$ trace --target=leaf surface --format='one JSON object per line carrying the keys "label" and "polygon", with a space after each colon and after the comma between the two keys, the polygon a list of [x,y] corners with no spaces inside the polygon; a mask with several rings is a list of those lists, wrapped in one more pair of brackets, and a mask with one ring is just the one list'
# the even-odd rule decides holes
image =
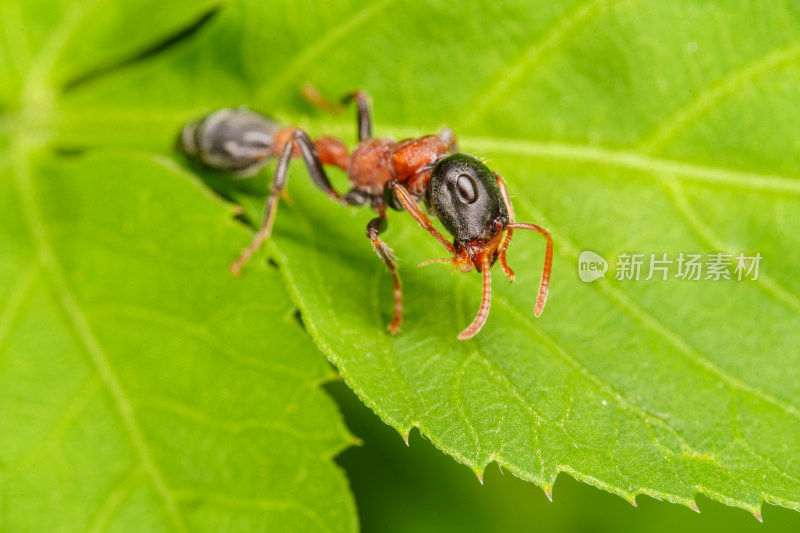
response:
{"label": "leaf surface", "polygon": [[[539,235],[517,232],[509,255],[519,281],[510,287],[497,274],[490,322],[474,341],[454,340],[477,310],[480,290],[476,275],[449,275],[444,265],[416,269],[418,262],[442,255],[441,248],[399,212],[392,217],[386,239],[400,257],[407,304],[403,336],[391,337],[384,331],[392,309],[390,280],[362,233],[372,213],[337,207],[313,189],[297,164],[289,187],[293,205],[282,206],[271,246],[314,338],[359,397],[404,435],[415,426],[437,446],[480,473],[491,460],[550,491],[560,471],[632,500],[641,493],[692,506],[698,492],[758,514],[762,501],[800,508],[798,377],[798,243],[794,213],[798,212],[797,115],[800,12],[793,2],[760,3],[741,0],[723,6],[707,2],[604,1],[506,2],[454,9],[443,1],[411,6],[389,0],[362,5],[343,0],[318,6],[312,17],[295,4],[232,3],[188,40],[149,59],[90,80],[68,92],[59,107],[55,142],[63,146],[128,146],[169,154],[178,125],[208,109],[243,103],[309,129],[312,134],[340,134],[352,140],[356,124],[346,117],[330,118],[302,102],[297,89],[308,80],[332,97],[360,87],[373,95],[377,134],[400,137],[432,132],[446,123],[457,131],[462,149],[485,158],[508,182],[518,218],[551,228],[557,246],[548,308],[539,320],[531,313],[545,249]],[[625,281],[612,279],[618,254],[729,254],[762,255],[759,280],[651,280]],[[605,279],[585,284],[577,276],[577,260],[582,250],[593,250],[612,262]],[[230,260],[245,240],[231,244]]]}
{"label": "leaf surface", "polygon": [[[0,416],[0,531],[355,531],[355,510],[345,477],[331,458],[352,442],[334,405],[319,387],[332,373],[298,323],[284,284],[274,268],[256,264],[248,280],[233,280],[226,270],[228,244],[248,238],[246,229],[232,219],[232,209],[171,159],[139,151],[52,152],[53,111],[65,83],[155,43],[190,24],[208,4],[171,3],[148,25],[153,3],[82,2],[60,13],[56,6],[3,2],[0,18],[7,24],[2,55],[7,72],[3,108],[7,108],[0,137]],[[124,27],[130,39],[108,33]],[[14,36],[16,15],[25,30]],[[18,47],[30,46],[26,56]]]}

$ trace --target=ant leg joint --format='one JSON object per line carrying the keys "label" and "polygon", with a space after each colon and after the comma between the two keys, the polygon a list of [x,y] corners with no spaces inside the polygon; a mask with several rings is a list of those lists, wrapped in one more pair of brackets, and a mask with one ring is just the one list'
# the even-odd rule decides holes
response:
{"label": "ant leg joint", "polygon": [[358,189],[351,189],[342,196],[341,201],[343,205],[355,206],[362,205],[366,204],[371,198],[368,193]]}
{"label": "ant leg joint", "polygon": [[375,251],[379,257],[383,262],[391,274],[393,283],[394,311],[392,320],[387,328],[391,334],[396,334],[400,332],[400,325],[403,320],[403,306],[402,285],[397,270],[397,262],[392,251],[378,235],[386,229],[388,224],[385,215],[382,215],[370,221],[367,227],[366,234],[370,240]]}

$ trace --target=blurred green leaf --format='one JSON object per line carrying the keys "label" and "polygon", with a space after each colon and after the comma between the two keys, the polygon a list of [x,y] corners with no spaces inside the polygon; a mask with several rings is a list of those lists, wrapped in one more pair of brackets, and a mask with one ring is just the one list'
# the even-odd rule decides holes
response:
{"label": "blurred green leaf", "polygon": [[98,155],[70,159],[23,153],[15,146],[10,167],[2,175],[2,294],[0,380],[0,492],[3,502],[2,529],[10,531],[171,531],[354,530],[354,511],[343,476],[329,459],[350,442],[331,401],[316,386],[331,374],[295,321],[293,309],[274,270],[255,266],[256,275],[240,283],[225,273],[225,250],[229,242],[243,238],[242,229],[230,220],[230,212],[169,161],[142,155]]}
{"label": "blurred green leaf", "polygon": [[334,405],[318,385],[333,375],[296,320],[295,310],[275,268],[254,265],[252,277],[234,281],[226,271],[228,244],[248,239],[246,230],[232,219],[232,209],[169,159],[141,152],[53,153],[49,141],[59,86],[67,80],[183,29],[207,4],[169,3],[153,24],[147,24],[156,3],[121,4],[106,2],[73,3],[63,14],[54,6],[3,2],[0,10],[5,29],[3,55],[6,86],[18,92],[1,102],[7,108],[0,137],[0,460],[0,531],[355,531],[355,510],[346,480],[331,458],[352,442]]}
{"label": "blurred green leaf", "polygon": [[[446,123],[458,132],[462,148],[485,158],[508,182],[519,220],[536,222],[552,229],[557,253],[546,314],[534,321],[531,313],[545,246],[537,235],[516,234],[509,258],[520,280],[511,287],[497,279],[490,321],[476,339],[461,344],[454,338],[478,310],[479,280],[473,275],[448,276],[446,267],[413,267],[443,252],[402,214],[394,214],[386,239],[401,259],[406,301],[404,335],[392,338],[384,331],[392,309],[390,281],[362,233],[371,213],[337,207],[313,189],[299,167],[289,187],[294,205],[282,207],[271,245],[314,339],[365,403],[403,434],[415,426],[437,446],[480,474],[491,460],[550,491],[560,471],[631,500],[642,493],[693,507],[697,492],[757,514],[763,501],[800,508],[798,377],[798,239],[792,224],[798,208],[797,117],[800,11],[794,2],[678,2],[630,1],[497,2],[453,8],[450,3],[409,4],[386,0],[364,5],[343,0],[312,6],[242,0],[228,5],[189,38],[146,59],[79,79],[57,102],[48,131],[60,148],[124,146],[168,155],[182,121],[219,106],[244,104],[308,128],[312,134],[354,134],[352,119],[326,117],[300,100],[298,88],[308,80],[333,97],[359,86],[375,98],[376,134],[402,136],[432,132]],[[577,279],[577,256],[588,248],[612,261],[620,253],[759,253],[764,257],[758,281],[615,281],[611,276],[588,285]],[[228,261],[246,239],[230,241]]]}

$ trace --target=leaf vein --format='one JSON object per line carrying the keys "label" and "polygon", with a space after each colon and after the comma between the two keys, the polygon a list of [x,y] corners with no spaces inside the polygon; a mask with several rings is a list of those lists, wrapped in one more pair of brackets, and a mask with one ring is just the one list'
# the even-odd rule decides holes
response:
{"label": "leaf vein", "polygon": [[361,10],[357,15],[352,17],[348,16],[329,28],[326,32],[297,53],[292,60],[282,71],[274,76],[271,82],[258,92],[258,101],[269,101],[269,97],[274,95],[279,87],[291,81],[292,77],[306,69],[307,65],[332,46],[395,2],[397,0],[381,0]]}
{"label": "leaf vein", "polygon": [[38,276],[40,269],[40,265],[38,262],[29,267],[24,265],[23,270],[12,284],[12,289],[5,302],[0,315],[0,356],[3,354],[5,344],[10,340],[11,331],[19,318],[19,314],[30,296],[32,292],[31,290]]}
{"label": "leaf vein", "polygon": [[[592,372],[587,366],[569,353],[563,345],[545,333],[539,328],[535,327],[533,321],[523,309],[502,295],[497,295],[498,302],[507,308],[513,309],[515,317],[528,329],[547,344],[560,359],[577,371],[602,392],[615,399],[622,409],[631,413],[645,421],[646,423],[664,428],[672,434],[688,449],[694,451],[677,430],[661,417],[651,412],[644,407],[633,402],[611,385]],[[562,419],[562,428],[570,412],[572,401],[570,398],[570,405]]]}
{"label": "leaf vein", "polygon": [[23,85],[22,94],[26,104],[26,110],[34,110],[40,98],[44,96],[43,91],[49,88],[49,76],[61,50],[88,13],[98,4],[101,0],[88,0],[83,2],[68,3],[69,10],[54,31],[50,31],[46,40],[31,64]]}
{"label": "leaf vein", "polygon": [[136,419],[132,405],[116,374],[108,362],[109,358],[93,331],[86,316],[82,312],[70,288],[46,233],[45,225],[36,203],[36,193],[24,148],[16,145],[14,155],[16,185],[21,205],[43,269],[49,274],[49,284],[57,297],[68,322],[85,349],[90,361],[110,394],[117,412],[132,442],[133,446],[152,482],[154,488],[164,503],[165,509],[174,529],[181,533],[186,533],[186,528],[175,501],[163,476],[152,456],[141,429]]}
{"label": "leaf vein", "polygon": [[152,397],[143,399],[139,403],[142,408],[149,408],[174,415],[184,420],[196,423],[205,427],[228,433],[235,436],[251,429],[262,429],[280,432],[304,440],[322,440],[329,439],[330,435],[322,433],[314,433],[301,431],[281,421],[268,421],[261,418],[251,418],[233,421],[216,419],[201,411],[196,410],[165,397]]}
{"label": "leaf vein", "polygon": [[[684,192],[683,186],[670,180],[663,180],[669,191],[674,204],[687,224],[705,245],[718,250],[733,250],[733,248],[716,235],[712,229],[703,223],[698,213],[691,205]],[[760,271],[759,276],[760,283],[754,284],[762,291],[796,311],[800,311],[800,300],[771,276],[768,272]]]}
{"label": "leaf vein", "polygon": [[595,15],[602,11],[599,7],[604,4],[608,4],[607,0],[588,0],[556,19],[543,33],[542,37],[531,44],[508,69],[504,68],[502,74],[495,76],[495,81],[490,89],[483,91],[479,91],[477,96],[467,108],[473,110],[465,117],[461,126],[466,128],[472,125],[479,119],[500,99],[511,91],[520,80],[525,73],[535,69],[543,64],[545,54],[549,51],[555,50],[573,30],[589,20]]}
{"label": "leaf vein", "polygon": [[685,103],[683,107],[675,111],[668,119],[646,136],[638,150],[644,153],[651,153],[664,145],[674,138],[679,132],[720,103],[724,98],[731,95],[759,76],[769,71],[780,67],[797,59],[800,54],[800,43],[796,43],[790,46],[772,50],[750,63],[741,68],[730,73],[725,77],[699,91],[694,99]]}
{"label": "leaf vein", "polygon": [[466,393],[463,387],[463,379],[466,368],[473,359],[478,355],[476,351],[472,351],[470,355],[464,359],[457,372],[455,377],[456,381],[455,385],[452,390],[453,400],[457,407],[458,412],[468,429],[476,448],[476,452],[475,456],[476,462],[480,462],[481,458],[481,444],[479,440],[478,435],[469,417],[466,412]]}
{"label": "leaf vein", "polygon": [[[800,485],[800,478],[791,474],[784,468],[775,464],[773,460],[761,453],[752,446],[741,430],[740,417],[739,412],[736,406],[736,396],[734,391],[731,391],[729,403],[733,429],[738,441],[750,455],[764,464],[771,470],[780,476],[796,484]],[[763,487],[764,476],[759,478],[759,488]],[[761,491],[762,496],[763,498],[763,491]]]}
{"label": "leaf vein", "polygon": [[15,461],[19,470],[39,460],[46,453],[59,449],[69,430],[78,419],[98,390],[101,384],[99,377],[94,375],[83,383],[56,417],[48,434],[38,442],[36,446],[29,449]]}
{"label": "leaf vein", "polygon": [[107,530],[111,520],[122,507],[126,500],[132,493],[143,474],[141,467],[137,467],[132,469],[124,475],[117,481],[116,485],[110,488],[105,497],[98,507],[94,515],[89,521],[88,533],[102,533]]}
{"label": "leaf vein", "polygon": [[248,499],[221,493],[203,492],[183,490],[176,492],[176,497],[181,500],[187,501],[200,500],[207,501],[223,507],[252,509],[264,510],[267,511],[274,510],[283,511],[290,510],[299,512],[305,515],[315,523],[321,531],[332,531],[329,525],[320,516],[318,512],[314,509],[291,500],[275,500],[263,498]]}
{"label": "leaf vein", "polygon": [[[700,352],[692,347],[656,317],[642,308],[619,289],[615,288],[609,283],[597,285],[598,289],[607,297],[637,321],[666,340],[690,361],[697,364],[732,388],[751,394],[756,397],[779,408],[791,416],[800,420],[800,412],[796,407],[777,398],[738,379],[717,366]],[[577,262],[579,248],[568,238],[566,233],[561,227],[558,232],[561,248],[572,259]],[[530,204],[523,199],[518,199],[518,203],[525,206],[526,210],[531,213],[536,213],[539,209],[533,209]],[[544,216],[534,216],[539,220],[545,220]]]}
{"label": "leaf vein", "polygon": [[246,356],[229,344],[220,342],[210,333],[208,329],[191,322],[187,318],[174,315],[170,315],[155,309],[143,308],[132,305],[116,305],[110,306],[100,305],[95,308],[104,311],[110,315],[117,315],[124,318],[132,318],[155,325],[159,325],[170,328],[171,331],[179,331],[189,337],[196,339],[227,358],[233,361],[258,370],[283,374],[295,378],[304,379],[308,376],[293,367],[276,363],[268,363],[263,360]]}

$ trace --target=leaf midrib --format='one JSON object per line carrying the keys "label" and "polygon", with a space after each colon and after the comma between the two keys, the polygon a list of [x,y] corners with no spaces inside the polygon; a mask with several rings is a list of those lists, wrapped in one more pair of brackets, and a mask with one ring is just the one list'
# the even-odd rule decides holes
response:
{"label": "leaf midrib", "polygon": [[[748,190],[776,192],[800,195],[800,176],[758,172],[692,162],[666,157],[657,157],[635,149],[624,149],[590,144],[531,140],[518,138],[492,137],[458,135],[458,143],[476,155],[501,154],[527,156],[531,158],[608,166],[640,171],[653,176],[671,176],[682,181],[705,183]],[[134,112],[120,114],[113,110],[103,110],[103,118],[118,124],[134,124],[151,123],[153,119],[148,113]],[[346,137],[352,133],[352,124],[323,120],[310,122],[316,130],[324,130],[327,135],[338,135]],[[420,129],[403,125],[380,123],[378,133],[389,132],[395,138],[419,137]],[[160,117],[173,117],[172,121],[177,123],[194,114],[196,110],[187,109],[179,112],[170,111],[168,116],[161,112],[155,113]],[[75,117],[69,113],[61,113],[61,122],[80,123],[80,117]],[[51,131],[59,122],[40,122],[36,125],[43,130]],[[16,134],[20,129],[13,128],[12,134]]]}

